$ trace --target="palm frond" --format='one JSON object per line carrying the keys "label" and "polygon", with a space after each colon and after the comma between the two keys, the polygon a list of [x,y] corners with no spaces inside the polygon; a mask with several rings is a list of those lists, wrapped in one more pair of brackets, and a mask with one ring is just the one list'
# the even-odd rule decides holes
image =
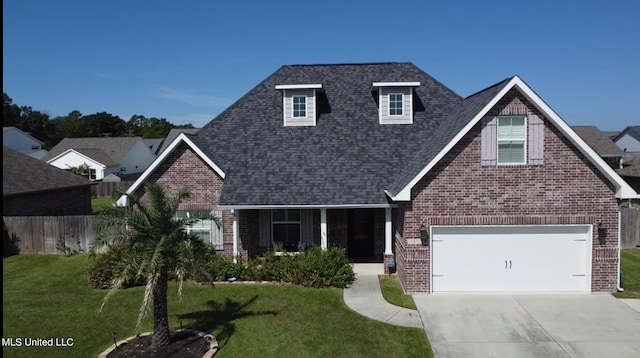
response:
{"label": "palm frond", "polygon": [[138,330],[142,322],[147,315],[150,310],[151,304],[153,300],[153,289],[157,282],[157,275],[149,275],[147,278],[147,282],[145,286],[144,298],[141,306],[139,310],[139,313],[136,324],[136,330]]}

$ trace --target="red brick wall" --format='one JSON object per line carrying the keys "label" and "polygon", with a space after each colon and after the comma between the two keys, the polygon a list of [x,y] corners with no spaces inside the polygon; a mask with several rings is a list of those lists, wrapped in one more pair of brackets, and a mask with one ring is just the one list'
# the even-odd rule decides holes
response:
{"label": "red brick wall", "polygon": [[[575,148],[573,144],[545,119],[544,142],[544,165],[481,166],[481,124],[476,125],[412,190],[412,202],[399,211],[399,231],[400,238],[396,243],[396,259],[399,263],[398,272],[407,292],[430,292],[429,252],[428,241],[424,236],[429,230],[431,225],[512,225],[535,224],[594,224],[593,237],[592,288],[594,292],[615,290],[617,279],[617,255],[611,256],[608,252],[618,244],[618,223],[617,202],[613,185]],[[513,90],[491,110],[490,115],[511,115],[536,113],[542,117],[517,91]],[[596,228],[602,223],[600,231]]]}
{"label": "red brick wall", "polygon": [[[223,179],[212,169],[185,143],[181,143],[156,169],[148,178],[146,182],[156,182],[162,185],[170,195],[183,188],[189,189],[191,196],[181,203],[179,210],[199,210],[216,211],[218,205],[223,183]],[[232,253],[233,234],[232,230],[233,224],[233,214],[229,211],[223,211],[222,216],[223,222],[224,244],[223,254],[230,257]],[[141,200],[145,200],[144,185],[136,191],[136,195],[140,196]],[[246,258],[246,252],[242,256]]]}

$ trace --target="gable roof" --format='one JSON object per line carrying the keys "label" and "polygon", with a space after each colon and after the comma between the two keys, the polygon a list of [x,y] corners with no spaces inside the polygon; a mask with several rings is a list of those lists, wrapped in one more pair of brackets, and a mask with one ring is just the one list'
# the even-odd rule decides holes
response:
{"label": "gable roof", "polygon": [[387,190],[388,194],[400,192],[403,188],[415,178],[418,173],[426,167],[434,160],[439,153],[444,153],[443,150],[453,139],[457,135],[468,125],[468,119],[472,118],[496,96],[508,83],[510,79],[506,79],[483,90],[469,96],[449,115],[447,120],[431,135],[430,140],[425,142],[418,150],[408,165],[404,168]]}
{"label": "gable roof", "polygon": [[[137,189],[143,185],[146,180],[165,160],[180,144],[184,143],[200,157],[211,168],[223,179],[225,178],[225,173],[198,147],[194,143],[191,136],[184,133],[178,133],[178,135],[147,168],[140,176],[136,178],[134,183],[127,189],[126,193],[129,194],[134,193]],[[117,204],[120,206],[128,205],[128,199],[125,194],[118,199]]]}
{"label": "gable roof", "polygon": [[180,133],[184,133],[190,135],[190,134],[194,134],[198,132],[199,128],[186,128],[182,129],[178,128],[172,128],[169,132],[166,137],[158,148],[156,155],[159,155],[164,150],[177,138]]}
{"label": "gable roof", "polygon": [[26,137],[40,144],[40,145],[44,145],[45,143],[34,137],[29,133],[25,132],[18,128],[16,127],[10,126],[8,127],[3,127],[3,134],[5,133],[14,131],[15,132],[21,134]]}
{"label": "gable roof", "polygon": [[[615,185],[618,198],[635,198],[639,195],[611,168],[534,92],[516,75],[463,99],[411,63],[379,63],[373,64],[305,65],[284,66],[260,83],[194,135],[181,135],[145,172],[127,192],[133,192],[182,140],[225,179],[218,205],[222,208],[329,207],[390,207],[396,201],[409,201],[412,187],[452,149],[481,119],[494,106],[511,90],[518,90],[589,159]],[[420,83],[413,89],[414,115],[413,124],[385,125],[379,123],[377,96],[371,85],[376,82],[405,82]],[[275,86],[292,86],[309,83],[321,84],[324,91],[317,93],[317,123],[310,127],[283,126],[282,93]]]}
{"label": "gable roof", "polygon": [[[283,66],[200,130],[194,138],[194,142],[227,173],[219,202],[224,206],[243,207],[296,205],[301,206],[390,206],[384,190],[415,153],[416,144],[429,140],[434,132],[462,102],[462,98],[411,63],[377,63],[373,64],[305,65]],[[377,95],[372,90],[373,82],[419,82],[420,86],[413,88],[415,110],[413,124],[401,125],[380,125],[378,119]],[[282,92],[275,89],[276,85],[293,85],[303,83],[321,83],[325,91],[318,93],[317,104],[318,117],[315,127],[287,127],[283,125]]]}
{"label": "gable roof", "polygon": [[75,187],[93,185],[94,183],[83,177],[55,167],[39,160],[13,150],[3,145],[3,197],[7,196]]}
{"label": "gable roof", "polygon": [[48,162],[71,149],[108,166],[117,166],[137,142],[143,139],[140,137],[86,137],[84,138],[65,138],[61,141],[53,148],[49,152],[42,160]]}
{"label": "gable roof", "polygon": [[628,126],[614,137],[613,140],[615,142],[626,134],[628,134],[638,141],[640,141],[640,126]]}
{"label": "gable roof", "polygon": [[600,157],[621,156],[625,153],[611,140],[611,138],[594,126],[573,126],[572,128]]}
{"label": "gable roof", "polygon": [[418,173],[398,191],[387,191],[387,194],[394,200],[406,201],[410,200],[411,190],[416,183],[432,168],[436,165],[453,146],[487,114],[490,109],[512,89],[516,89],[526,97],[545,117],[551,123],[573,143],[579,151],[589,159],[616,188],[616,198],[639,198],[640,195],[615,172],[594,150],[589,147],[583,139],[554,111],[521,79],[516,75],[508,81],[482,109],[471,118],[461,131]]}

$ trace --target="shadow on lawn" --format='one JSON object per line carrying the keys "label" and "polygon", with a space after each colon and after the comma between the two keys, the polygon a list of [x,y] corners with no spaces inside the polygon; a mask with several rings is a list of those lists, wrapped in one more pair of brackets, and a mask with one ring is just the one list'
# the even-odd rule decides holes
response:
{"label": "shadow on lawn", "polygon": [[275,311],[252,311],[247,308],[257,300],[258,296],[255,296],[243,303],[226,298],[223,304],[213,300],[206,302],[210,309],[205,311],[200,311],[177,315],[178,320],[193,320],[192,328],[205,332],[211,332],[221,327],[219,333],[215,334],[215,337],[221,347],[225,345],[236,329],[234,321],[242,318],[254,316],[268,315],[277,316],[279,312]]}

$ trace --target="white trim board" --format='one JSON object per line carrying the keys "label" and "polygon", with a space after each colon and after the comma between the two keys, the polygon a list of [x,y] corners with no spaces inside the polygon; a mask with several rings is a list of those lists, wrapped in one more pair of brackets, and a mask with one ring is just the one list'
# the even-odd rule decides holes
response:
{"label": "white trim board", "polygon": [[386,190],[385,193],[394,201],[411,201],[411,189],[461,140],[511,89],[516,88],[553,124],[611,181],[616,187],[616,198],[623,199],[629,199],[640,198],[640,195],[630,186],[601,158],[584,141],[567,123],[544,102],[524,81],[515,75],[490,102],[479,112],[475,116],[409,183],[395,195]]}
{"label": "white trim board", "polygon": [[[178,146],[182,142],[186,143],[197,155],[223,179],[225,178],[225,174],[220,167],[219,167],[206,155],[200,149],[196,144],[183,133],[180,133],[170,144],[151,164],[135,182],[127,189],[126,193],[131,194],[141,186],[149,176]],[[117,206],[124,206],[128,205],[128,201],[125,195],[122,195],[117,201]]]}

